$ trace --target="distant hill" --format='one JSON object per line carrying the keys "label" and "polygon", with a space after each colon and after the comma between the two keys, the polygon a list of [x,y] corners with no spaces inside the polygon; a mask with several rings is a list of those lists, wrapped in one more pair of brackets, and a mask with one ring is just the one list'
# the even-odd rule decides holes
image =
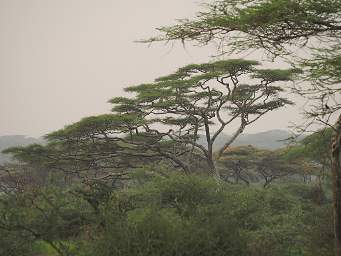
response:
{"label": "distant hill", "polygon": [[43,144],[44,140],[41,138],[37,138],[27,137],[24,135],[10,135],[8,136],[0,136],[0,164],[10,161],[10,156],[1,153],[1,151],[10,147],[21,146],[23,146],[31,144]]}
{"label": "distant hill", "polygon": [[[281,148],[286,146],[287,142],[288,141],[284,141],[293,135],[285,130],[269,130],[269,131],[252,134],[241,134],[231,146],[250,145],[263,149],[268,149],[273,150]],[[216,144],[215,142],[214,150],[216,150],[223,146],[231,137],[230,135],[222,134],[217,138]],[[204,136],[199,139],[199,143],[203,145],[207,145],[206,144]]]}
{"label": "distant hill", "polygon": [[[259,148],[272,150],[280,148],[286,146],[286,141],[282,141],[292,136],[290,132],[283,130],[271,130],[259,133],[251,134],[241,134],[237,139],[232,145],[234,146],[245,145],[252,145]],[[0,164],[10,161],[10,157],[7,155],[1,153],[1,151],[7,148],[17,146],[23,146],[31,144],[44,144],[44,140],[41,138],[37,138],[27,137],[24,135],[12,135],[8,136],[0,136]],[[223,146],[230,138],[231,136],[225,134],[221,134],[217,139],[214,149],[216,150]],[[207,145],[206,144],[204,136],[200,136],[199,143],[203,145]]]}
{"label": "distant hill", "polygon": [[281,148],[286,146],[288,142],[287,139],[291,137],[292,137],[293,134],[285,130],[269,130],[269,131],[253,134],[241,134],[239,138],[237,138],[237,139],[233,145],[237,146],[240,145],[252,145],[259,148],[266,149],[270,149],[272,150]]}

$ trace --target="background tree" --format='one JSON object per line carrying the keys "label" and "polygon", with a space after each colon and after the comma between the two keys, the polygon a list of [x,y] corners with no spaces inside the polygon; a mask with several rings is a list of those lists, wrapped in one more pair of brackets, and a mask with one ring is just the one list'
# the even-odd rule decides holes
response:
{"label": "background tree", "polygon": [[295,145],[291,146],[286,150],[285,157],[288,161],[293,161],[297,160],[302,159],[306,161],[315,163],[319,169],[317,177],[319,191],[323,192],[323,184],[328,176],[330,179],[331,159],[331,146],[330,144],[333,132],[333,128],[327,128],[318,131],[299,140]]}
{"label": "background tree", "polygon": [[127,179],[128,169],[139,168],[148,162],[159,161],[162,156],[159,152],[160,147],[167,148],[164,143],[159,143],[157,148],[152,147],[158,143],[157,138],[144,137],[135,135],[133,141],[131,131],[142,125],[143,121],[133,114],[121,115],[107,114],[98,116],[84,118],[75,124],[69,125],[62,129],[47,135],[47,145],[32,145],[24,147],[16,147],[5,150],[4,153],[11,154],[18,160],[31,166],[39,167],[52,174],[63,173],[65,177],[78,180],[87,179],[106,179],[110,180],[119,179]]}
{"label": "background tree", "polygon": [[304,182],[310,179],[308,177],[316,175],[317,169],[317,165],[300,157],[293,158],[289,159],[287,156],[287,150],[285,149],[273,150],[259,149],[250,145],[246,146],[231,147],[225,150],[223,155],[219,162],[220,167],[227,179],[232,178],[237,184],[240,180],[247,184],[262,182],[264,188],[268,187],[273,181],[282,179],[283,181],[288,180],[297,181],[299,177],[303,177]]}
{"label": "background tree", "polygon": [[225,178],[223,179],[231,182],[231,180],[236,183],[242,182],[248,185],[252,182],[257,182],[258,178],[256,174],[253,170],[254,170],[254,165],[255,155],[258,149],[250,145],[246,146],[242,146],[230,147],[226,149],[221,157],[218,162],[218,165],[221,170],[222,176]]}

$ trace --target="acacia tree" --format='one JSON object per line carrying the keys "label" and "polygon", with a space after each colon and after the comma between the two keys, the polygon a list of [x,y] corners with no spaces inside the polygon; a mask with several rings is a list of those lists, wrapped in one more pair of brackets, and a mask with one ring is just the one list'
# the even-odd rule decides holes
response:
{"label": "acacia tree", "polygon": [[[313,102],[311,108],[306,111],[308,125],[317,121],[330,125],[330,121],[337,119],[334,129],[331,154],[332,161],[334,205],[335,239],[336,243],[335,255],[341,255],[341,166],[340,162],[341,142],[341,116],[339,112],[341,105],[339,101],[341,71],[341,50],[340,46],[341,32],[341,2],[333,0],[316,1],[312,0],[218,0],[208,6],[207,11],[200,12],[194,20],[181,20],[178,25],[159,28],[161,36],[145,40],[149,42],[158,41],[168,41],[175,40],[199,42],[205,44],[218,40],[224,54],[228,51],[243,51],[251,49],[263,49],[273,57],[284,57],[292,64],[300,65],[305,71],[305,79],[309,80],[310,85],[303,84],[294,90],[298,93],[305,96]],[[296,50],[303,47],[309,51],[309,56],[305,58],[298,56]]]}
{"label": "acacia tree", "polygon": [[[230,176],[237,182],[240,180],[248,185],[253,182],[258,182],[263,181],[263,187],[266,188],[274,181],[279,179],[297,175],[303,175],[304,179],[308,175],[315,174],[317,167],[315,164],[302,158],[296,158],[288,160],[286,149],[273,150],[260,149],[259,149],[250,145],[244,146],[232,147],[225,150],[223,155],[219,162],[220,168],[224,169],[224,172],[228,174],[227,178]],[[232,171],[232,175],[229,175],[229,171]]]}
{"label": "acacia tree", "polygon": [[[49,142],[46,146],[35,145],[27,147],[12,148],[5,152],[14,154],[19,160],[44,163],[49,168],[58,169],[78,174],[83,171],[94,170],[95,174],[100,170],[108,170],[107,175],[122,176],[125,169],[138,167],[149,162],[167,160],[188,173],[193,159],[200,159],[206,162],[210,173],[219,180],[220,175],[215,165],[213,150],[213,145],[220,134],[228,128],[237,126],[232,137],[218,152],[218,159],[224,151],[247,126],[253,123],[270,111],[292,103],[279,95],[284,90],[282,82],[286,82],[292,80],[296,70],[285,70],[257,69],[258,62],[239,59],[200,64],[189,65],[180,69],[173,74],[156,79],[154,83],[140,85],[129,87],[125,90],[136,94],[131,98],[116,97],[109,101],[114,105],[112,114],[85,118],[78,122],[46,136]],[[198,144],[198,138],[202,133],[206,140],[206,145]]]}
{"label": "acacia tree", "polygon": [[[113,114],[102,115],[84,118],[76,123],[69,125],[62,129],[51,133],[45,136],[48,142],[46,145],[31,145],[24,147],[15,147],[7,149],[3,152],[8,154],[12,154],[16,159],[30,166],[38,167],[43,169],[47,172],[52,171],[60,171],[69,176],[73,176],[77,178],[86,179],[92,178],[99,179],[123,179],[127,178],[127,169],[140,167],[147,162],[159,161],[161,157],[167,156],[168,152],[169,144],[160,141],[160,138],[154,137],[147,137],[140,134],[133,135],[132,131],[134,131],[145,122],[139,116],[132,114],[125,114],[121,115]],[[173,154],[168,157],[174,158]]]}
{"label": "acacia tree", "polygon": [[[164,140],[183,145],[183,149],[190,149],[190,153],[198,155],[207,163],[211,174],[220,180],[220,175],[215,165],[214,158],[213,146],[218,136],[229,127],[231,129],[234,124],[238,124],[233,135],[218,152],[217,157],[221,156],[223,152],[247,126],[255,122],[268,112],[292,103],[278,94],[284,89],[276,83],[292,80],[296,70],[283,70],[257,69],[258,62],[239,59],[210,63],[189,65],[181,68],[173,74],[156,79],[154,83],[128,87],[126,91],[136,93],[134,98],[113,98],[110,102],[114,104],[113,111],[120,114],[133,114],[141,116],[146,122],[135,131],[136,134],[142,131],[144,135],[153,136],[160,136]],[[203,132],[206,142],[206,146],[198,144],[198,136]],[[188,170],[189,161],[182,164]]]}
{"label": "acacia tree", "polygon": [[257,178],[253,170],[253,161],[255,157],[255,153],[256,153],[258,149],[250,145],[245,146],[241,145],[243,146],[230,147],[224,151],[222,157],[219,159],[218,164],[219,168],[221,169],[222,175],[226,181],[230,181],[231,177],[235,183],[239,183],[241,181],[245,183],[246,185],[250,185],[251,182],[256,180]]}
{"label": "acacia tree", "polygon": [[261,150],[257,152],[256,157],[254,164],[256,173],[260,175],[264,181],[263,187],[265,188],[269,186],[272,182],[279,179],[296,175],[302,175],[304,180],[307,181],[307,176],[314,175],[316,172],[317,167],[314,163],[307,161],[303,159],[296,159],[289,162],[285,157],[285,152],[282,150],[277,150],[273,151],[267,150]]}

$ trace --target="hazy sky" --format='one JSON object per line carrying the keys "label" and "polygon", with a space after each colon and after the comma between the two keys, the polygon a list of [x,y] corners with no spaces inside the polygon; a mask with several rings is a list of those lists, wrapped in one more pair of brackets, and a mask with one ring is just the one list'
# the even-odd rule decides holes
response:
{"label": "hazy sky", "polygon": [[[174,0],[170,1],[154,0],[0,0],[0,135],[22,134],[37,137],[76,121],[85,116],[107,113],[111,108],[107,100],[115,96],[124,95],[123,88],[127,86],[150,81],[159,76],[165,75],[186,64],[209,61],[215,50],[211,47],[197,48],[188,46],[185,50],[180,43],[174,46],[161,44],[151,45],[134,43],[134,41],[157,34],[153,28],[176,23],[174,19],[190,17],[199,9],[197,0]],[[273,129],[286,129],[289,121],[297,121],[299,118],[294,107],[290,107],[284,110],[273,112],[248,129],[246,132],[255,132]]]}

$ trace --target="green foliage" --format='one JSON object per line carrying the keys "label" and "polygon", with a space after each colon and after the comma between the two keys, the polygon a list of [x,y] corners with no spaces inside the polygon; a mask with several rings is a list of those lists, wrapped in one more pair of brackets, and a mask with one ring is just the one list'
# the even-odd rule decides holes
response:
{"label": "green foliage", "polygon": [[42,145],[38,144],[31,144],[31,145],[19,147],[13,147],[3,150],[2,153],[6,154],[10,154],[16,159],[23,162],[40,162],[44,157],[47,153],[46,147]]}
{"label": "green foliage", "polygon": [[4,247],[9,251],[16,251],[17,245],[19,251],[22,246],[25,255],[30,255],[29,253],[40,248],[36,242],[43,241],[45,245],[55,252],[65,252],[69,250],[70,242],[65,242],[65,240],[72,240],[80,234],[83,225],[88,223],[91,211],[88,204],[68,192],[58,188],[48,187],[50,188],[29,190],[24,193],[15,193],[1,196],[0,205],[0,214],[2,217],[0,221],[0,232],[8,232],[0,242],[6,243],[7,239],[17,236],[17,243],[11,243]]}
{"label": "green foliage", "polygon": [[[199,12],[195,20],[182,20],[176,26],[163,27],[159,29],[163,34],[162,36],[153,38],[145,41],[172,40],[180,39],[183,40],[195,40],[203,43],[207,43],[212,40],[219,39],[234,49],[245,50],[249,48],[264,48],[273,51],[280,51],[282,49],[282,44],[289,43],[289,44],[300,43],[304,45],[305,39],[312,36],[333,37],[339,35],[339,28],[340,24],[338,18],[341,11],[341,6],[339,2],[334,0],[315,1],[311,0],[300,1],[296,0],[245,0],[233,1],[220,0],[208,5],[207,11]],[[237,33],[232,32],[244,32],[242,37]]]}
{"label": "green foliage", "polygon": [[292,160],[300,158],[304,158],[319,162],[319,163],[323,164],[329,161],[330,154],[331,144],[330,146],[333,130],[330,128],[326,129],[320,130],[307,136],[298,142],[297,145],[291,147],[286,151],[284,156],[288,160]]}
{"label": "green foliage", "polygon": [[64,129],[51,133],[46,136],[47,139],[52,141],[54,140],[65,139],[69,137],[80,138],[90,135],[103,135],[107,130],[119,133],[129,131],[132,127],[136,127],[140,125],[143,121],[137,114],[126,114],[124,115],[106,114],[103,115],[95,116],[83,118],[82,120],[74,124],[66,126]]}
{"label": "green foliage", "polygon": [[271,82],[278,81],[292,81],[294,77],[297,73],[300,73],[300,70],[294,69],[282,70],[284,69],[264,69],[262,70],[258,70],[254,77],[259,78],[261,78],[267,81],[273,81]]}
{"label": "green foliage", "polygon": [[[333,246],[325,240],[320,243],[321,248],[314,247],[314,252],[310,247],[314,243],[311,239],[313,235],[304,231],[307,229],[317,235],[321,235],[318,222],[312,222],[313,215],[305,211],[315,211],[315,205],[304,195],[309,194],[310,187],[300,186],[300,192],[284,187],[278,187],[267,190],[255,188],[244,188],[236,186],[218,185],[212,180],[194,176],[173,176],[167,179],[158,178],[145,186],[113,194],[111,202],[104,211],[106,224],[100,236],[85,249],[85,255],[184,255],[287,255],[314,255],[318,252],[327,252]],[[325,229],[326,234],[331,234],[332,230]]]}
{"label": "green foliage", "polygon": [[303,62],[301,66],[306,69],[310,72],[310,77],[316,81],[319,85],[328,84],[328,86],[331,90],[329,92],[335,91],[339,91],[339,87],[337,85],[341,80],[341,71],[340,73],[341,65],[340,49],[338,45],[337,47],[329,49],[318,50],[314,55],[315,58],[312,60]]}
{"label": "green foliage", "polygon": [[13,256],[34,256],[35,254],[33,249],[31,245],[34,241],[34,238],[28,234],[24,232],[14,232],[6,230],[0,227],[0,255]]}
{"label": "green foliage", "polygon": [[[48,253],[52,255],[70,255],[77,256],[96,255],[100,256],[113,255],[227,255],[250,256],[267,255],[290,256],[295,255],[314,256],[320,255],[329,256],[332,249],[331,238],[332,234],[331,211],[329,204],[315,205],[312,187],[304,184],[275,186],[265,190],[258,187],[234,186],[222,183],[218,185],[214,179],[198,176],[172,175],[168,178],[158,177],[126,190],[114,190],[103,183],[94,183],[90,186],[61,190],[50,189],[3,197],[1,201],[1,220],[0,231],[2,235],[0,239],[1,249],[9,255],[34,255],[38,253]],[[16,236],[15,244],[8,242]]]}

